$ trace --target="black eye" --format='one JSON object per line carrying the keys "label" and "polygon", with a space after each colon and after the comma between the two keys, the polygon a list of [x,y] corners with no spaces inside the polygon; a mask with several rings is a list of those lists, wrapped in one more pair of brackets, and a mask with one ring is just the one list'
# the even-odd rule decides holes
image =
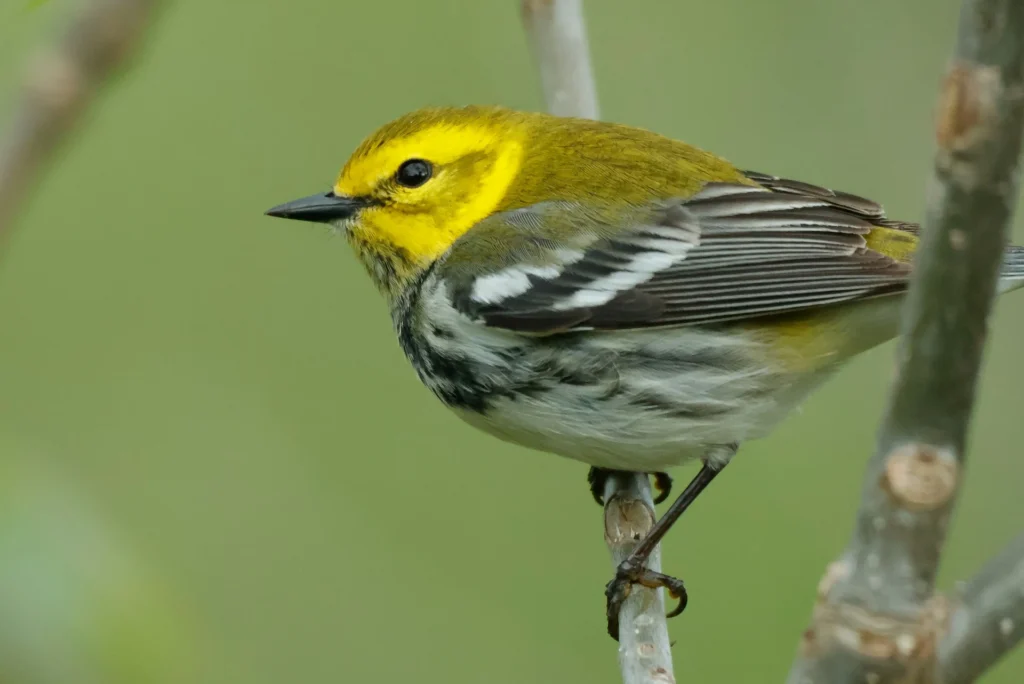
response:
{"label": "black eye", "polygon": [[411,159],[402,163],[395,174],[396,181],[401,185],[406,187],[413,188],[421,186],[432,176],[433,170],[432,165],[427,161],[420,159]]}

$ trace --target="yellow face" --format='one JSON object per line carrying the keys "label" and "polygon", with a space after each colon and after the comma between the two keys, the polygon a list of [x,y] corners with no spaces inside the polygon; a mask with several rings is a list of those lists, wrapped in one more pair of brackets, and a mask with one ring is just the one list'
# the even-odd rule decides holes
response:
{"label": "yellow face", "polygon": [[[442,255],[459,236],[498,208],[521,165],[523,141],[509,111],[476,108],[471,116],[464,110],[424,110],[390,123],[365,141],[346,164],[332,190],[336,197],[353,199],[360,208],[349,218],[335,223],[346,233],[363,260],[391,258],[391,275],[405,276],[404,270],[414,270]],[[374,264],[366,263],[373,273]]]}

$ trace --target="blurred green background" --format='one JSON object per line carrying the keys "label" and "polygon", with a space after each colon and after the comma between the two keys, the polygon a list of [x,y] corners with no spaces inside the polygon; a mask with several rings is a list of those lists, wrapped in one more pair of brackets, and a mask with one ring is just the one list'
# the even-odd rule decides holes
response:
{"label": "blurred green background", "polygon": [[[94,108],[34,195],[0,267],[0,442],[8,485],[38,466],[73,491],[130,559],[132,575],[160,607],[136,617],[158,644],[180,639],[181,650],[152,656],[190,663],[185,680],[206,684],[352,681],[491,682],[616,682],[616,650],[604,633],[602,588],[610,573],[598,511],[585,487],[585,466],[497,442],[460,423],[421,388],[393,340],[387,310],[342,241],[322,230],[263,217],[272,204],[324,189],[360,139],[389,118],[426,104],[499,103],[521,108],[544,108],[514,1],[398,0],[371,2],[181,0],[167,3],[140,60]],[[919,220],[930,162],[932,108],[958,17],[954,0],[625,2],[585,1],[604,118],[653,129],[714,150],[746,168],[795,177],[879,198],[896,217]],[[686,579],[693,599],[685,615],[671,623],[680,682],[781,682],[811,610],[817,579],[847,538],[891,371],[892,344],[857,359],[769,439],[746,445],[732,469],[670,535],[664,566]],[[969,574],[1020,529],[1024,390],[1024,296],[1010,296],[998,307],[973,434],[969,475],[942,574],[946,587]],[[28,12],[22,0],[0,0],[0,112],[7,112],[30,49],[75,5],[62,0]],[[82,552],[77,526],[30,516],[12,521],[40,554],[38,573]],[[1009,683],[1024,679],[1024,654],[1016,653],[985,681]],[[68,592],[99,592],[76,575]]]}

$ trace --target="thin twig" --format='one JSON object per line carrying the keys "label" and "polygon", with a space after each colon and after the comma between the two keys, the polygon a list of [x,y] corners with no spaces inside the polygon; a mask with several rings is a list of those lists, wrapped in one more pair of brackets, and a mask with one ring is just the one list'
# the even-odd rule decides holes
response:
{"label": "thin twig", "polygon": [[[1016,0],[964,0],[957,44],[939,103],[937,134],[938,148],[919,254],[905,308],[897,374],[875,454],[868,467],[855,529],[846,551],[830,568],[820,588],[812,626],[806,633],[789,679],[794,683],[931,682],[936,678],[938,643],[948,616],[947,602],[933,591],[948,524],[963,477],[965,443],[990,310],[1017,191],[1017,172],[1024,121],[1024,4]],[[977,654],[959,654],[974,661]]]}
{"label": "thin twig", "polygon": [[[523,20],[540,73],[548,108],[553,114],[597,119],[599,111],[582,10],[582,0],[522,0]],[[627,684],[674,684],[663,592],[635,586],[620,612],[619,657],[623,680]],[[629,555],[638,540],[645,536],[655,522],[654,506],[647,474],[618,473],[608,480],[605,495],[605,535],[615,568]],[[646,564],[651,570],[660,571],[660,548],[656,548]]]}
{"label": "thin twig", "polygon": [[90,0],[71,23],[60,40],[37,55],[30,65],[20,100],[8,130],[0,140],[0,248],[9,235],[16,214],[33,188],[44,163],[66,138],[86,107],[113,72],[133,54],[158,2],[154,0]]}
{"label": "thin twig", "polygon": [[1006,549],[964,586],[950,616],[948,631],[939,647],[940,681],[944,684],[970,684],[1024,638],[1024,534],[1020,534]]}

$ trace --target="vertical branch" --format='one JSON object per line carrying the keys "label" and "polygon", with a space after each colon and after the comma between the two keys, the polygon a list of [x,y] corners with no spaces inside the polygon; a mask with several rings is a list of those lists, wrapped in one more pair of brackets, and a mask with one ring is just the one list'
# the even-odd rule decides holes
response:
{"label": "vertical branch", "polygon": [[[598,106],[582,10],[582,0],[522,0],[523,20],[540,74],[549,111],[560,116],[598,118]],[[674,684],[663,592],[635,586],[620,612],[619,659],[625,684]],[[655,514],[648,476],[642,473],[619,473],[609,479],[605,494],[605,536],[615,568],[624,560],[655,523]],[[660,571],[660,548],[656,548],[647,564],[652,570]]]}
{"label": "vertical branch", "polygon": [[599,119],[599,109],[586,32],[582,11],[582,0],[522,0],[522,15],[532,52],[538,67],[548,108],[552,115]]}
{"label": "vertical branch", "polygon": [[948,604],[933,591],[949,519],[963,478],[964,449],[991,306],[1017,191],[1017,173],[1024,122],[1024,4],[1015,0],[964,0],[955,52],[939,102],[936,160],[915,271],[905,305],[897,373],[875,454],[868,466],[854,532],[848,547],[823,580],[811,628],[806,631],[790,682],[932,682],[938,675],[937,645],[948,618]]}
{"label": "vertical branch", "polygon": [[0,140],[0,245],[9,234],[15,216],[35,182],[44,163],[65,139],[82,113],[111,74],[133,54],[158,2],[154,0],[89,0],[58,42],[38,54],[30,66],[24,86],[24,91],[7,132]]}

